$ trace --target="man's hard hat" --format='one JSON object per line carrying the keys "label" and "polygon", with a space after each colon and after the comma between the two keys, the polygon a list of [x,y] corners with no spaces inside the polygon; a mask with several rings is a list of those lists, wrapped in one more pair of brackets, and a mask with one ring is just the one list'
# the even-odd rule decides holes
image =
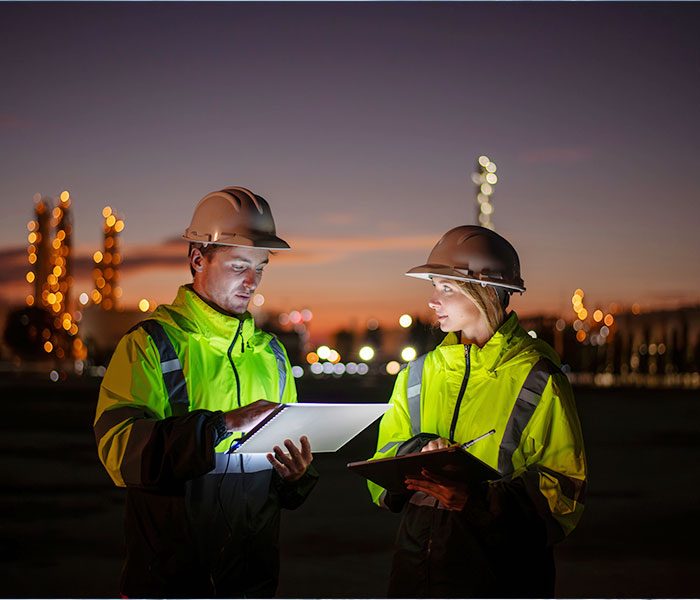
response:
{"label": "man's hard hat", "polygon": [[466,225],[453,228],[444,235],[430,253],[427,263],[410,269],[405,275],[420,278],[429,279],[435,276],[493,286],[510,291],[524,292],[525,288],[520,272],[520,262],[516,251],[510,243],[492,230],[480,226]]}
{"label": "man's hard hat", "polygon": [[242,246],[273,250],[290,249],[289,245],[276,235],[276,229],[270,207],[265,199],[242,187],[228,187],[224,189],[208,194],[196,205],[190,226],[186,230],[183,237],[191,242],[208,243],[220,245]]}

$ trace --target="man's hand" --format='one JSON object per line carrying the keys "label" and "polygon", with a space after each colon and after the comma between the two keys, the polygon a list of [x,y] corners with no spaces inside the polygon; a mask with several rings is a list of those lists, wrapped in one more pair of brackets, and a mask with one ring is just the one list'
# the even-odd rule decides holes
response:
{"label": "man's hand", "polygon": [[277,472],[285,481],[290,482],[296,481],[303,476],[313,459],[310,443],[306,436],[300,437],[300,449],[289,439],[284,440],[284,444],[289,453],[286,453],[278,446],[273,447],[274,453],[268,453],[267,458]]}
{"label": "man's hand", "polygon": [[229,411],[224,413],[224,420],[226,425],[227,431],[248,431],[264,418],[268,414],[276,408],[280,404],[261,399],[243,407]]}
{"label": "man's hand", "polygon": [[418,479],[406,478],[405,482],[408,489],[414,491],[420,491],[425,493],[440,501],[448,510],[461,511],[465,506],[469,498],[468,488],[466,483],[456,481],[445,478],[429,472],[425,469],[421,469],[422,478]]}

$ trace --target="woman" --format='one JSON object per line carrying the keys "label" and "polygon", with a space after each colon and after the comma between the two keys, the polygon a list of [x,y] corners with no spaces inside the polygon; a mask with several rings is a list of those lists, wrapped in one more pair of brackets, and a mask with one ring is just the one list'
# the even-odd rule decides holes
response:
{"label": "woman", "polygon": [[448,231],[433,249],[426,264],[410,270],[406,275],[431,280],[434,288],[429,302],[446,337],[436,349],[413,362],[398,375],[391,401],[392,406],[381,422],[375,459],[470,442],[495,428],[495,434],[482,437],[468,451],[500,472],[500,479],[473,486],[423,471],[420,479],[406,479],[407,493],[397,497],[369,482],[374,502],[403,515],[396,542],[388,596],[394,597],[552,597],[554,593],[554,566],[551,546],[573,530],[582,513],[585,489],[585,460],[582,437],[570,385],[559,369],[560,360],[549,345],[528,335],[519,324],[515,312],[506,313],[510,293],[525,291],[516,250],[497,233],[479,226],[461,226]]}

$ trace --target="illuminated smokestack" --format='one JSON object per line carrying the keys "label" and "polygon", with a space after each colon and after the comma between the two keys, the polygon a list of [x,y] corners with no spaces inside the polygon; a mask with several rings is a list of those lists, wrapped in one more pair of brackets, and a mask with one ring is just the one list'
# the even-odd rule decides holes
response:
{"label": "illuminated smokestack", "polygon": [[103,210],[104,223],[103,227],[104,239],[103,250],[95,252],[93,259],[96,265],[93,271],[94,281],[94,288],[91,294],[91,298],[94,303],[99,305],[105,310],[114,310],[119,308],[122,291],[119,285],[119,266],[121,262],[121,256],[119,244],[119,235],[124,228],[124,221],[119,218],[108,205]]}
{"label": "illuminated smokestack", "polygon": [[477,170],[472,175],[472,181],[477,187],[477,198],[476,216],[478,224],[489,229],[494,230],[493,215],[494,210],[493,203],[493,197],[495,186],[498,180],[496,173],[497,168],[495,163],[490,160],[487,156],[481,155],[477,161]]}

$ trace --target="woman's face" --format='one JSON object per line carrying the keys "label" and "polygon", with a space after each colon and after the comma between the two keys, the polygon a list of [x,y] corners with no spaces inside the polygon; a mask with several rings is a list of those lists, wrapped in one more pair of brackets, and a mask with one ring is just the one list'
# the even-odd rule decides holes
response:
{"label": "woman's face", "polygon": [[472,331],[481,330],[486,321],[474,302],[460,289],[456,281],[449,279],[437,277],[433,277],[432,281],[434,288],[433,293],[428,303],[429,307],[435,311],[442,332],[463,332],[467,338],[471,337]]}

